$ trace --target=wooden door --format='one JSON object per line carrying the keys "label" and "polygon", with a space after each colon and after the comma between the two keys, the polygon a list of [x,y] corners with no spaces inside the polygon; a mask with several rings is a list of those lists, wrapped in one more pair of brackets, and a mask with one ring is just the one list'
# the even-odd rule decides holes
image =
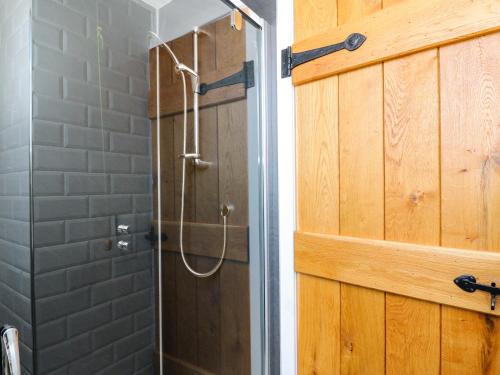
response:
{"label": "wooden door", "polygon": [[297,227],[295,250],[298,291],[298,374],[332,375],[339,374],[500,375],[500,307],[490,311],[490,295],[482,292],[466,293],[453,284],[454,278],[465,273],[475,275],[481,284],[500,283],[500,31],[500,0],[295,0],[295,52],[340,42],[353,32],[363,33],[368,39],[357,51],[349,52],[344,50],[297,67],[291,76],[296,87],[297,165]]}

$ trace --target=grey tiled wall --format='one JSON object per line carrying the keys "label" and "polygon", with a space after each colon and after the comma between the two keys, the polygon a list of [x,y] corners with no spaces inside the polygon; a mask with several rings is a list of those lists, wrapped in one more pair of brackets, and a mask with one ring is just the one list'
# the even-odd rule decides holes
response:
{"label": "grey tiled wall", "polygon": [[30,269],[30,221],[29,188],[30,96],[30,36],[29,32],[31,0],[0,0],[0,172],[0,325],[7,324],[14,325],[19,329],[22,342],[20,348],[25,374],[32,371],[32,335]]}
{"label": "grey tiled wall", "polygon": [[[131,0],[34,0],[33,23],[33,206],[34,224],[37,363],[39,374],[152,374],[153,348],[154,341],[152,253],[151,246],[144,238],[151,224],[151,155],[150,124],[147,118],[147,33],[152,27],[153,11]],[[98,23],[103,29],[104,48],[100,51],[102,89],[103,121],[101,126],[97,30]],[[114,230],[118,224],[130,224],[133,234],[117,237]],[[119,239],[131,241],[131,251],[120,251],[115,246]],[[106,251],[106,242],[113,239],[113,250]]]}

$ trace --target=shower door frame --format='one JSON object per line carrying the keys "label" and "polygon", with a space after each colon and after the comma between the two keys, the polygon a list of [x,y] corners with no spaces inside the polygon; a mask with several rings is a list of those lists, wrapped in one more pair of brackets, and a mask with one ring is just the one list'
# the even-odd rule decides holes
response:
{"label": "shower door frame", "polygon": [[[270,186],[268,179],[268,162],[275,163],[274,157],[268,158],[268,127],[272,126],[275,109],[269,93],[273,91],[269,83],[275,75],[273,62],[270,54],[275,52],[272,48],[271,26],[240,0],[220,0],[230,8],[239,11],[243,17],[258,33],[258,50],[253,53],[257,56],[256,73],[256,93],[252,95],[259,110],[257,115],[259,123],[255,143],[259,146],[253,156],[257,157],[257,164],[254,168],[254,182],[249,168],[249,202],[259,202],[258,214],[252,214],[252,208],[249,209],[249,257],[250,273],[249,277],[250,295],[250,331],[251,375],[266,375],[270,374],[271,361],[279,360],[279,358],[270,358],[270,334],[269,303],[270,287],[269,282],[270,272],[269,268],[270,246],[269,234],[270,220],[273,214],[277,216],[277,209],[269,204],[267,198],[271,194],[277,196],[274,186]],[[249,158],[248,166],[255,165],[255,158]],[[272,340],[279,340],[278,334]],[[159,22],[157,11],[157,27]],[[279,326],[274,331],[279,332]],[[275,305],[280,301],[273,301]],[[251,251],[256,248],[260,251]]]}
{"label": "shower door frame", "polygon": [[[276,162],[269,152],[270,140],[268,134],[269,127],[273,124],[272,120],[276,112],[270,94],[273,90],[270,86],[275,76],[272,54],[273,53],[272,44],[271,26],[242,1],[238,0],[220,0],[225,4],[241,13],[244,19],[260,32],[257,71],[258,82],[256,86],[259,108],[258,159],[259,187],[255,188],[250,181],[252,173],[249,173],[249,204],[254,199],[258,199],[260,208],[258,218],[249,211],[249,223],[250,231],[249,235],[250,293],[251,359],[251,375],[266,375],[270,374],[272,362],[280,358],[270,358],[271,340],[279,340],[279,335],[271,338],[270,315],[270,279],[272,271],[269,266],[270,250],[278,252],[278,249],[271,249],[269,230],[273,213],[277,214],[277,207],[271,207],[274,202],[268,202],[269,193],[276,197],[275,187],[271,185],[268,179],[268,164]],[[260,245],[259,252],[252,252],[252,229],[257,227]],[[279,327],[272,332],[279,332]],[[279,300],[272,303],[279,304]]]}

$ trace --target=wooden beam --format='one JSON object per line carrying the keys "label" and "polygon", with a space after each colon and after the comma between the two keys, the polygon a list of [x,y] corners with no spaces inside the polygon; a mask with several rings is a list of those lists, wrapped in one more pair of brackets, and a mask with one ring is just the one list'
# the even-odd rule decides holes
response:
{"label": "wooden beam", "polygon": [[[185,222],[184,227],[184,250],[186,254],[215,258],[219,258],[221,253],[223,242],[223,225]],[[248,226],[230,226],[228,228],[228,239],[227,250],[225,258],[231,260],[242,262],[248,262]],[[164,221],[162,224],[162,232],[168,236],[168,239],[162,243],[162,250],[173,252],[180,252],[179,243],[179,222]],[[153,221],[153,225],[157,228],[157,221]]]}
{"label": "wooden beam", "polygon": [[316,276],[429,301],[500,316],[500,309],[490,311],[490,295],[482,292],[467,293],[458,288],[453,282],[454,278],[463,274],[474,274],[480,283],[500,282],[500,254],[491,252],[458,249],[375,240],[370,240],[328,235],[295,233],[295,267],[297,272]]}
{"label": "wooden beam", "polygon": [[[182,112],[184,104],[183,99],[183,93],[182,82],[180,79],[169,85],[162,85],[160,89],[160,112],[161,116],[168,116]],[[206,94],[200,97],[199,102],[200,108],[226,103],[239,100],[246,98],[246,90],[243,84],[228,86],[210,91]],[[210,83],[214,82],[238,72],[243,68],[243,62],[229,67],[224,67],[205,73],[201,74],[201,81],[204,83]],[[149,94],[149,116],[151,120],[157,118],[156,107],[156,90],[154,85]],[[193,102],[193,98],[190,78],[186,76],[188,103],[188,110],[192,110]]]}
{"label": "wooden beam", "polygon": [[379,11],[352,22],[336,27],[317,35],[298,42],[293,47],[293,52],[299,52],[340,42],[353,32],[363,33],[367,38],[362,47],[352,52],[343,50],[297,67],[293,72],[293,83],[298,85],[379,62],[409,54],[426,49],[489,33],[500,29],[500,2],[496,0],[408,0]]}

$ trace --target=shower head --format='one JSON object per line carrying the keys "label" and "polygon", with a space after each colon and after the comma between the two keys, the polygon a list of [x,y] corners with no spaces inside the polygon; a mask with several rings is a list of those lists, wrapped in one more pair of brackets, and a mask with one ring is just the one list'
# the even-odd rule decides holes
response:
{"label": "shower head", "polygon": [[155,32],[151,31],[149,31],[149,36],[154,38],[158,40],[160,43],[168,52],[174,62],[177,68],[180,64],[180,63],[177,57],[172,50]]}

